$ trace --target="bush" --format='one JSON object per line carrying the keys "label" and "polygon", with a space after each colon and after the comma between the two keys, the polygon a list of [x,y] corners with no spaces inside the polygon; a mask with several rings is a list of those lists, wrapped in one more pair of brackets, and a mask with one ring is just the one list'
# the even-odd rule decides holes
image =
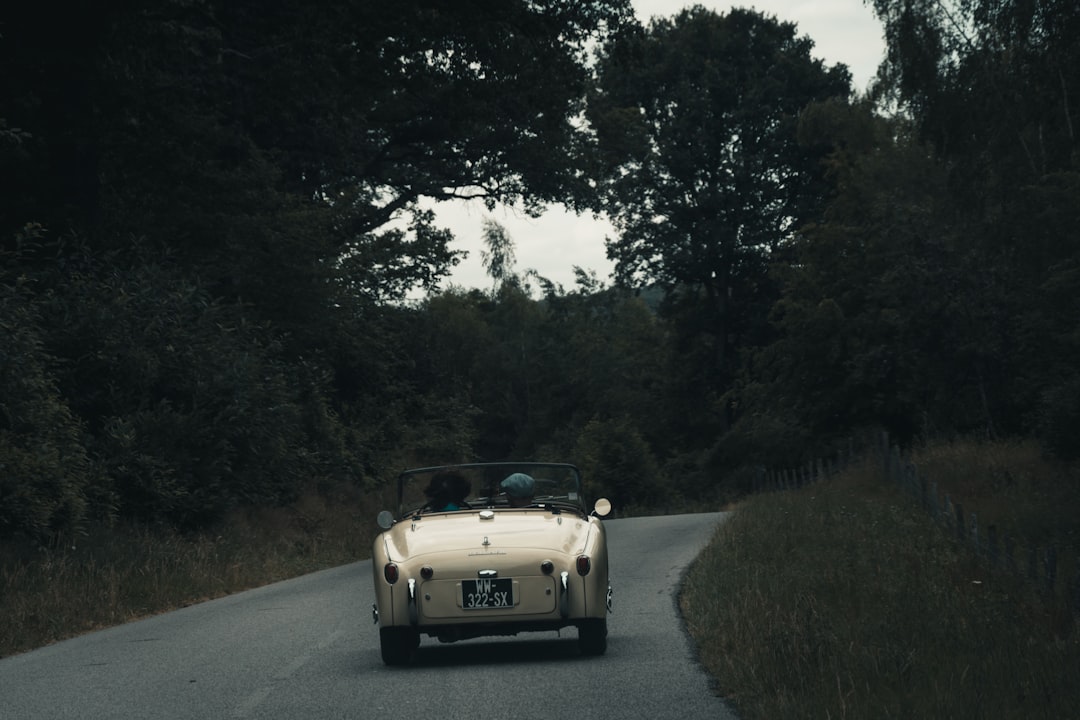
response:
{"label": "bush", "polygon": [[120,255],[73,254],[50,280],[55,289],[48,297],[48,341],[54,354],[65,359],[58,373],[59,390],[88,428],[87,453],[109,479],[121,517],[193,528],[213,523],[235,506],[280,505],[293,501],[308,482],[319,482],[327,473],[339,482],[343,468],[352,464],[336,417],[325,405],[327,374],[318,359],[289,358],[283,334],[268,323],[253,322],[245,305],[214,300],[208,288],[170,261],[169,254],[135,246],[133,252]]}
{"label": "bush", "polygon": [[1047,450],[1060,459],[1067,461],[1080,459],[1080,444],[1077,440],[1080,435],[1080,375],[1077,375],[1043,393],[1043,401],[1040,416],[1040,436]]}
{"label": "bush", "polygon": [[647,443],[629,419],[617,420],[591,420],[579,435],[575,453],[577,463],[584,474],[588,489],[594,497],[608,497],[617,507],[655,505],[671,500],[672,490],[661,485],[658,463]]}
{"label": "bush", "polygon": [[706,478],[723,478],[723,491],[730,495],[737,495],[752,491],[755,483],[760,479],[763,467],[795,467],[803,462],[811,444],[808,432],[790,418],[762,413],[743,417],[731,430],[719,438],[707,454],[704,464]]}
{"label": "bush", "polygon": [[44,351],[39,335],[36,316],[26,294],[19,289],[0,285],[0,538],[23,534],[41,542],[77,530],[85,519],[89,464],[81,440],[81,428],[60,395],[47,367],[53,361]]}

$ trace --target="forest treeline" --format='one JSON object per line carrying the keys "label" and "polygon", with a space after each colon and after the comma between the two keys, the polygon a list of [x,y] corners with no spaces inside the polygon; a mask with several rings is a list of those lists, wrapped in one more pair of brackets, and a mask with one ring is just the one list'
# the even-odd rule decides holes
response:
{"label": "forest treeline", "polygon": [[[333,1],[129,0],[115,3],[26,4],[3,11],[0,47],[0,537],[49,542],[91,526],[135,522],[199,529],[220,521],[237,507],[287,504],[303,493],[374,489],[406,465],[513,458],[568,460],[581,464],[596,488],[624,504],[737,496],[763,465],[798,463],[861,431],[883,429],[903,442],[952,436],[1037,437],[1047,452],[1068,460],[1080,454],[1080,169],[1076,133],[1080,118],[1080,9],[1073,0],[873,0],[889,50],[868,93],[854,93],[847,68],[815,59],[813,41],[792,24],[743,8],[720,14],[695,6],[641,25],[626,0],[502,0],[480,3]],[[458,255],[429,207],[463,198],[514,204],[536,214],[551,203],[610,216],[617,233],[607,243],[617,271],[609,280],[581,271],[569,289],[515,265],[512,238],[494,221],[485,224],[490,290],[447,286]]]}

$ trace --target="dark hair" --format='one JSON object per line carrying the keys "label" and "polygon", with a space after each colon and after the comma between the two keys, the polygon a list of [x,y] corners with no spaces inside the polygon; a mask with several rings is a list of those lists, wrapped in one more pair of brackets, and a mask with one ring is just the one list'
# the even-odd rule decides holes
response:
{"label": "dark hair", "polygon": [[461,504],[471,491],[471,483],[458,472],[450,471],[443,471],[437,473],[433,476],[424,492],[432,505],[445,505],[450,503]]}

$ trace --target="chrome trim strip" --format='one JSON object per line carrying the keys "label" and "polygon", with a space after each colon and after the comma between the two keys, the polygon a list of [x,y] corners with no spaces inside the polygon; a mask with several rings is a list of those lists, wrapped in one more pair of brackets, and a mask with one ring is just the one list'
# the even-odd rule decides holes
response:
{"label": "chrome trim strip", "polygon": [[561,589],[559,603],[559,609],[561,617],[566,618],[569,616],[568,580],[569,573],[566,570],[560,573],[561,583]]}
{"label": "chrome trim strip", "polygon": [[408,613],[410,624],[415,628],[418,624],[418,606],[415,593],[416,582],[414,578],[408,578],[409,595],[407,605]]}

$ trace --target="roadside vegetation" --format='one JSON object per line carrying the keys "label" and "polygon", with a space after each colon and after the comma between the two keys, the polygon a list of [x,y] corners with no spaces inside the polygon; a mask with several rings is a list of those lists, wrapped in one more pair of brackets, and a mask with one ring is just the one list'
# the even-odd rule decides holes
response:
{"label": "roadside vegetation", "polygon": [[54,547],[5,545],[0,551],[0,618],[0,657],[16,654],[74,636],[319,570],[369,557],[371,539],[376,535],[375,514],[383,508],[375,497],[342,492],[330,498],[312,492],[288,507],[237,511],[218,527],[187,535],[161,527],[130,528],[77,537],[72,543]]}
{"label": "roadside vegetation", "polygon": [[[991,524],[1060,551],[1063,569],[1057,591],[1048,595],[1020,574],[992,568],[898,487],[884,480],[880,462],[870,457],[802,489],[761,493],[743,499],[689,572],[679,603],[702,660],[741,718],[1060,718],[1080,716],[1080,630],[1068,586],[1080,548],[1080,469],[1047,459],[1035,443],[957,442],[930,446],[913,453],[912,461],[946,493],[966,500],[985,526]],[[374,514],[388,502],[375,494],[360,495],[341,487],[329,498],[314,492],[288,507],[237,512],[215,530],[186,535],[152,528],[81,537],[74,547],[6,549],[0,560],[0,615],[11,620],[0,627],[0,658],[71,636],[369,556]]]}
{"label": "roadside vegetation", "polygon": [[[1080,628],[1068,609],[1068,588],[1047,595],[1020,575],[992,569],[894,485],[883,481],[880,464],[868,461],[802,489],[756,495],[741,503],[690,571],[680,599],[687,623],[719,691],[730,699],[744,720],[771,718],[1070,718],[1080,716]],[[970,505],[988,522],[1036,530],[1044,541],[1075,557],[1080,541],[1078,470],[1047,462],[1032,445],[959,443],[935,446],[913,455],[920,467],[933,468],[943,491],[978,499]]]}

